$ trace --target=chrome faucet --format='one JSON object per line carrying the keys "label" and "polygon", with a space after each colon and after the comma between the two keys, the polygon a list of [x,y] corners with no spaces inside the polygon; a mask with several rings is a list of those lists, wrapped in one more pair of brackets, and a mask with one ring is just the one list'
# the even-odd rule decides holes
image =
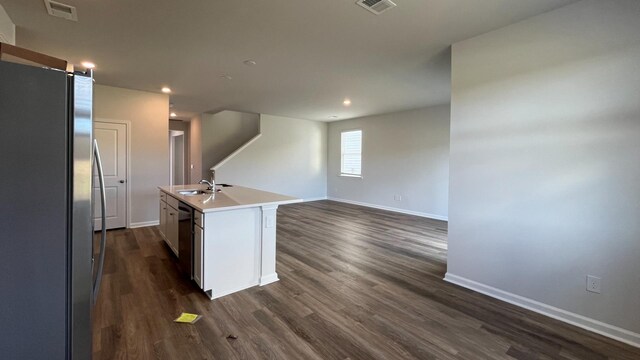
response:
{"label": "chrome faucet", "polygon": [[207,184],[207,190],[213,190],[215,185],[210,182],[210,181],[204,179],[200,181],[199,184]]}
{"label": "chrome faucet", "polygon": [[211,170],[211,180],[209,181],[204,179],[199,182],[199,184],[207,184],[208,186],[207,190],[211,190],[215,191],[215,170]]}

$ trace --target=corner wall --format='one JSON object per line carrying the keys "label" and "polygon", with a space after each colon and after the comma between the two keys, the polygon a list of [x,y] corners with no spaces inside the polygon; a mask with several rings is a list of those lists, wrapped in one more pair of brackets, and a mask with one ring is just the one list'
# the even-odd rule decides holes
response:
{"label": "corner wall", "polygon": [[[328,195],[332,199],[370,205],[437,219],[447,220],[448,214],[449,149],[449,123],[450,113],[448,104],[414,110],[333,122],[329,123],[328,160]],[[341,131],[363,129],[362,178],[340,177],[341,145]],[[394,195],[400,195],[402,200],[395,200]]]}
{"label": "corner wall", "polygon": [[10,18],[1,4],[0,5],[0,36],[0,41],[7,43],[11,45],[16,45],[16,29],[15,25]]}
{"label": "corner wall", "polygon": [[327,130],[327,123],[261,114],[260,121],[261,137],[221,166],[216,172],[216,182],[234,184],[306,199],[326,198]]}
{"label": "corner wall", "polygon": [[157,186],[169,184],[169,148],[168,139],[169,99],[167,95],[99,85],[96,84],[94,94],[94,117],[108,122],[109,119],[120,120],[130,120],[132,129],[130,133],[131,141],[131,174],[128,174],[131,192],[130,219],[132,227],[157,224],[159,218],[158,207],[158,193]]}
{"label": "corner wall", "polygon": [[211,176],[210,168],[216,165],[225,158],[258,134],[260,133],[260,114],[246,113],[226,110],[213,114],[204,113],[200,115],[201,123],[201,128],[202,174],[207,180]]}
{"label": "corner wall", "polygon": [[[452,67],[451,144],[448,280],[479,291],[640,346],[640,77],[640,2],[635,0],[585,0],[453,45]],[[586,289],[586,275],[602,277],[602,294],[589,293]]]}

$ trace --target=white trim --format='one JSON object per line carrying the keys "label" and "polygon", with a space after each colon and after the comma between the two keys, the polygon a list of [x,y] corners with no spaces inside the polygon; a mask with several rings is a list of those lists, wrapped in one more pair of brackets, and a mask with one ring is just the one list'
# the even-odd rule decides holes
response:
{"label": "white trim", "polygon": [[214,295],[212,289],[208,290],[205,290],[205,292],[211,301],[212,300],[217,299],[221,297],[229,295],[234,293],[237,292],[259,285],[260,284],[251,284],[253,285],[246,286],[242,286],[230,290],[226,290],[222,292],[218,293]]}
{"label": "white trim", "polygon": [[222,160],[212,167],[211,166],[210,170],[217,170],[223,165],[238,154],[248,147],[262,136],[262,135],[263,134],[259,133],[240,147],[233,152]]}
{"label": "white trim", "polygon": [[379,205],[361,202],[344,199],[332,197],[329,196],[327,199],[329,200],[351,204],[356,205],[378,209],[384,210],[416,216],[433,219],[437,220],[448,221],[448,217],[439,215],[409,210]]}
{"label": "white trim", "polygon": [[359,175],[345,173],[341,173],[337,176],[341,177],[350,178],[363,179],[363,176],[361,174]]}
{"label": "white trim", "polygon": [[131,166],[131,146],[132,130],[131,121],[127,120],[123,120],[102,118],[95,117],[94,122],[110,123],[125,124],[126,128],[126,169],[127,173],[126,180],[126,199],[127,203],[125,207],[126,211],[125,217],[126,227],[128,228],[132,228],[131,215],[131,192],[131,182],[132,177]]}
{"label": "white trim", "polygon": [[273,273],[265,276],[262,276],[259,281],[259,286],[263,286],[279,281],[279,279],[277,273]]}
{"label": "white trim", "polygon": [[319,197],[309,198],[303,199],[303,202],[310,202],[323,200],[327,200],[327,196],[322,196],[324,197]]}
{"label": "white trim", "polygon": [[130,229],[136,228],[147,227],[151,226],[155,226],[159,225],[159,221],[155,220],[157,221],[151,221],[141,222],[131,223],[128,228],[132,228]]}
{"label": "white trim", "polygon": [[570,324],[584,329],[628,344],[640,348],[640,334],[612,325],[605,323],[549,305],[524,297],[514,294],[468,279],[447,272],[444,277],[444,281],[475,291],[494,298],[532,311]]}

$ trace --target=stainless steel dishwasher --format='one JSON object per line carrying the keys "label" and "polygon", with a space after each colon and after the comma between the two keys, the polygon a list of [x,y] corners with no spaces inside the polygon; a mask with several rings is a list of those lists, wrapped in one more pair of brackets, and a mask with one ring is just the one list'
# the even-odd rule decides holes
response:
{"label": "stainless steel dishwasher", "polygon": [[181,202],[179,204],[179,235],[178,242],[179,266],[182,273],[189,279],[193,279],[193,209],[189,206]]}

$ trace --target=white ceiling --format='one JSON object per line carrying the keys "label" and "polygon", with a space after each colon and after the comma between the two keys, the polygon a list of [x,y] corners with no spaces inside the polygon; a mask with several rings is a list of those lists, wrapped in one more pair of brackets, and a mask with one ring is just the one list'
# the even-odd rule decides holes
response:
{"label": "white ceiling", "polygon": [[[571,3],[576,0],[395,0],[397,7],[377,16],[356,5],[354,0],[203,0],[199,1],[153,0],[57,0],[77,7],[79,22],[74,22],[49,16],[42,0],[0,0],[16,26],[17,45],[65,59],[78,65],[83,59],[97,63],[96,80],[101,84],[157,92],[166,84],[174,90],[171,99],[180,118],[187,118],[196,113],[226,109],[327,121],[335,114],[341,119],[389,112],[450,102],[450,44]],[[342,100],[348,97],[353,101],[351,107],[343,107]],[[253,58],[258,64],[250,67],[242,63]],[[224,73],[233,76],[232,80],[220,78]]]}

